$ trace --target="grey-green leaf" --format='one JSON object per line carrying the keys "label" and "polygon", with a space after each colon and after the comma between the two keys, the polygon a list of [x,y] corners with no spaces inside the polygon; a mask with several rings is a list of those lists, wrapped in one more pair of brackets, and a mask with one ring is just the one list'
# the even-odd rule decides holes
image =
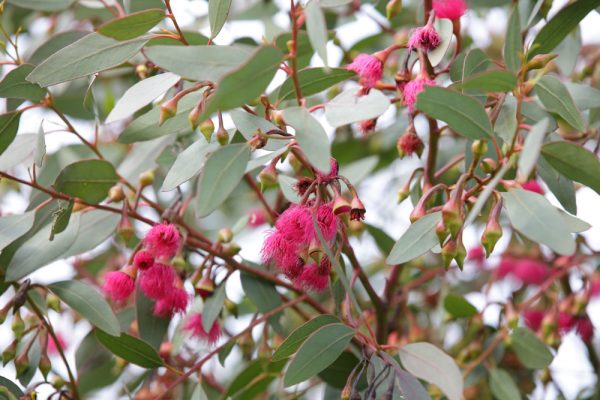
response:
{"label": "grey-green leaf", "polygon": [[525,367],[532,369],[542,369],[548,366],[553,361],[553,356],[547,347],[529,328],[519,327],[514,329],[511,335],[512,342],[512,346],[519,359]]}
{"label": "grey-green leaf", "polygon": [[214,292],[211,296],[206,299],[202,312],[202,325],[205,332],[210,332],[212,326],[215,321],[223,308],[226,296],[225,288],[225,284],[223,282]]}
{"label": "grey-green leaf", "polygon": [[325,173],[330,172],[331,145],[325,131],[319,122],[303,107],[288,108],[284,112],[284,118],[287,123],[295,129],[296,139],[308,159],[316,168]]}
{"label": "grey-green leaf", "polygon": [[98,33],[92,33],[63,48],[49,57],[35,68],[28,76],[27,80],[45,87],[93,74],[110,68],[125,62],[136,54],[148,39],[136,39],[125,41],[119,41],[104,36]]}
{"label": "grey-green leaf", "polygon": [[162,359],[156,350],[150,345],[142,340],[121,332],[120,336],[112,335],[98,329],[95,333],[98,341],[114,354],[132,363],[145,368],[155,368],[163,365]]}
{"label": "grey-green leaf", "polygon": [[0,217],[0,251],[12,242],[27,233],[33,224],[35,216],[35,211],[31,211],[21,214],[7,215]]}
{"label": "grey-green leaf", "polygon": [[208,156],[220,147],[216,144],[208,144],[203,139],[199,139],[179,154],[177,158],[169,170],[163,182],[161,191],[169,191],[173,190],[178,186],[191,179],[199,172],[204,165]]}
{"label": "grey-green leaf", "polygon": [[539,157],[537,164],[537,172],[538,174],[548,186],[550,190],[556,197],[562,206],[569,212],[575,215],[577,214],[577,207],[574,184],[571,180],[562,175],[558,172],[548,163],[544,157]]}
{"label": "grey-green leaf", "polygon": [[232,0],[209,0],[209,21],[211,33],[211,38],[215,38],[219,33],[224,25],[228,17],[231,5]]}
{"label": "grey-green leaf", "polygon": [[390,107],[390,101],[381,91],[374,89],[370,90],[368,94],[360,96],[357,90],[355,88],[344,91],[325,104],[325,117],[330,125],[337,127],[365,120],[376,118],[385,112]]}
{"label": "grey-green leaf", "polygon": [[54,283],[47,286],[54,293],[63,301],[79,313],[93,325],[106,332],[110,335],[117,336],[121,333],[118,321],[111,308],[104,298],[97,292],[95,288],[80,281],[72,280]]}
{"label": "grey-green leaf", "polygon": [[325,65],[328,65],[328,61],[326,45],[327,44],[328,36],[325,18],[323,12],[320,7],[318,0],[310,0],[305,8],[304,13],[306,20],[306,25],[309,41]]}
{"label": "grey-green leaf", "polygon": [[0,83],[0,97],[7,98],[20,99],[29,100],[36,103],[43,99],[46,94],[46,90],[42,88],[38,85],[30,82],[25,79],[34,68],[34,66],[30,64],[23,64],[7,73]]}
{"label": "grey-green leaf", "polygon": [[78,161],[67,166],[61,171],[53,185],[58,191],[67,195],[80,198],[91,203],[97,203],[105,199],[110,188],[116,184],[119,178],[113,166],[109,161],[93,159]]}
{"label": "grey-green leaf", "polygon": [[220,148],[209,156],[204,167],[198,183],[198,190],[196,198],[196,211],[198,216],[203,217],[209,214],[221,205],[238,184],[243,176],[250,157],[250,147],[245,143],[231,144]]}
{"label": "grey-green leaf", "polygon": [[439,241],[435,233],[435,226],[441,219],[441,212],[435,212],[425,216],[413,223],[409,227],[395,244],[385,262],[392,265],[404,263],[422,255],[439,243]]}
{"label": "grey-green leaf", "polygon": [[273,362],[279,361],[292,356],[311,333],[324,326],[335,323],[340,323],[340,319],[332,315],[324,314],[326,315],[320,315],[308,321],[293,331],[276,350],[272,357]]}
{"label": "grey-green leaf", "polygon": [[545,118],[533,126],[527,135],[527,136],[519,157],[518,166],[519,171],[525,180],[530,175],[536,163],[539,156],[544,137],[548,129],[548,119]]}
{"label": "grey-green leaf", "polygon": [[518,388],[510,375],[506,370],[498,368],[494,368],[489,371],[490,375],[490,389],[492,393],[497,400],[519,400],[522,398]]}
{"label": "grey-green leaf", "polygon": [[145,79],[130,87],[117,102],[106,119],[105,123],[111,123],[130,116],[145,106],[149,104],[159,96],[165,93],[172,86],[179,81],[180,77],[170,72],[166,72]]}
{"label": "grey-green leaf", "polygon": [[520,57],[523,51],[522,44],[520,14],[518,4],[515,4],[511,13],[506,32],[506,37],[504,45],[504,60],[508,69],[515,72],[519,70],[521,62]]}
{"label": "grey-green leaf", "polygon": [[348,345],[355,333],[353,329],[343,324],[330,324],[322,327],[316,331],[301,345],[286,372],[284,378],[284,385],[287,387],[300,383],[308,379],[322,371],[334,362],[342,353]]}
{"label": "grey-green leaf", "polygon": [[554,76],[550,75],[546,75],[539,80],[535,87],[536,93],[547,111],[557,114],[569,124],[579,131],[583,131],[585,128],[584,122],[580,112],[576,107],[572,98],[569,92],[563,83]]}
{"label": "grey-green leaf", "polygon": [[431,86],[427,86],[424,91],[419,94],[416,103],[416,108],[422,111],[431,117],[444,121],[456,132],[474,140],[485,139],[492,135],[492,128],[491,123],[485,110],[481,104],[471,96],[465,95],[449,89]]}
{"label": "grey-green leaf", "polygon": [[568,178],[581,183],[589,187],[600,194],[600,162],[595,154],[581,146],[573,143],[556,141],[547,143],[543,146],[541,151],[544,159],[555,169],[561,174]]}
{"label": "grey-green leaf", "polygon": [[463,379],[459,369],[454,360],[441,350],[429,343],[420,342],[408,344],[400,348],[399,355],[401,361],[406,370],[418,378],[422,379],[439,387],[449,400],[461,400],[463,391]]}
{"label": "grey-green leaf", "polygon": [[574,253],[575,249],[575,242],[570,232],[562,221],[561,217],[558,211],[543,195],[522,189],[511,189],[503,195],[509,218],[514,228],[527,237],[532,240],[546,245],[558,253],[564,255],[570,255]]}

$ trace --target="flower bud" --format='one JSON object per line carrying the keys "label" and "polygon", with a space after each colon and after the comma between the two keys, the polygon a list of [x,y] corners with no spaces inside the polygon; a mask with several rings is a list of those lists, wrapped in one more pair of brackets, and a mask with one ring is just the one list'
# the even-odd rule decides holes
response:
{"label": "flower bud", "polygon": [[263,188],[274,187],[277,183],[277,173],[275,168],[273,164],[269,164],[260,172],[258,176],[258,180],[261,184]]}
{"label": "flower bud", "polygon": [[66,383],[59,375],[55,376],[52,382],[52,386],[57,390],[61,390],[65,385]]}
{"label": "flower bud", "polygon": [[223,228],[218,231],[217,240],[222,243],[230,243],[233,238],[233,233],[231,229],[227,228]]}
{"label": "flower bud", "polygon": [[250,359],[254,351],[255,343],[251,334],[251,331],[248,331],[240,336],[237,343],[243,355],[244,359]]}
{"label": "flower bud", "polygon": [[48,296],[46,296],[46,306],[48,306],[48,308],[57,312],[61,312],[60,302],[60,298],[56,295],[53,293],[48,293]]}
{"label": "flower bud", "polygon": [[364,220],[366,211],[365,207],[358,196],[356,195],[355,195],[352,200],[350,206],[351,206],[350,215],[350,219],[353,220]]}
{"label": "flower bud", "polygon": [[557,54],[551,54],[539,54],[535,56],[530,60],[529,60],[525,66],[526,71],[544,68],[546,65],[558,56]]}
{"label": "flower bud", "polygon": [[6,319],[7,316],[10,309],[13,305],[13,303],[14,302],[10,301],[1,309],[0,310],[0,324],[3,324]]}
{"label": "flower bud", "polygon": [[344,387],[340,395],[340,400],[350,400],[350,398],[352,391],[352,383],[350,382],[348,382]]}
{"label": "flower bud", "polygon": [[235,316],[237,319],[238,313],[238,309],[237,304],[226,298],[224,304],[225,309],[231,314]]}
{"label": "flower bud", "polygon": [[29,362],[29,358],[27,352],[25,351],[14,360],[15,367],[17,372],[17,376],[22,374],[28,369],[30,364]]}
{"label": "flower bud", "polygon": [[195,286],[195,293],[201,297],[205,300],[214,293],[215,287],[213,281],[206,273]]}
{"label": "flower bud", "polygon": [[436,225],[435,229],[436,235],[438,238],[440,244],[442,246],[449,234],[449,232],[444,223],[442,219]]}
{"label": "flower bud", "polygon": [[410,193],[410,181],[409,181],[398,191],[397,196],[397,204],[399,204],[409,197]]}
{"label": "flower bud", "polygon": [[126,214],[123,214],[116,231],[118,238],[124,243],[128,243],[134,235],[135,231],[133,226]]}
{"label": "flower bud", "polygon": [[387,3],[386,8],[386,17],[389,21],[390,20],[397,16],[402,10],[402,0],[391,0]]}
{"label": "flower bud", "polygon": [[223,146],[229,143],[229,134],[226,129],[221,128],[217,131],[216,135],[216,139],[219,144]]}
{"label": "flower bud", "polygon": [[285,126],[285,122],[284,118],[283,111],[277,110],[271,110],[271,117],[273,122],[280,127],[284,127]]}
{"label": "flower bud", "polygon": [[442,218],[452,237],[455,238],[462,227],[464,222],[464,217],[462,199],[463,186],[465,181],[465,176],[463,176],[457,183],[450,196],[450,198],[442,208]]}
{"label": "flower bud", "polygon": [[50,361],[46,353],[42,353],[38,366],[45,380],[47,380],[48,375],[51,370],[52,366]]}
{"label": "flower bud", "polygon": [[450,264],[457,254],[457,244],[455,240],[454,239],[450,239],[442,248],[442,252],[441,253],[443,262],[446,270],[448,269]]}
{"label": "flower bud", "polygon": [[340,195],[336,195],[336,196],[333,203],[333,211],[335,215],[338,215],[350,212],[351,210],[351,206],[349,202],[343,197]]}
{"label": "flower bud", "polygon": [[200,101],[192,110],[188,115],[188,122],[190,123],[192,130],[195,130],[200,124],[201,123],[200,118],[202,114],[202,104]]}
{"label": "flower bud", "polygon": [[541,328],[542,336],[545,338],[549,336],[553,333],[556,332],[557,326],[558,326],[555,320],[555,316],[551,313],[547,313],[544,317],[541,324]]}
{"label": "flower bud", "polygon": [[185,270],[188,265],[184,257],[180,256],[182,255],[177,255],[177,256],[173,258],[171,262],[174,268],[180,271],[185,271]]}
{"label": "flower bud", "polygon": [[153,184],[155,179],[155,175],[153,170],[149,170],[139,175],[138,181],[140,186],[140,187],[144,188],[145,187]]}
{"label": "flower bud", "polygon": [[13,315],[11,326],[11,328],[16,338],[20,338],[22,337],[25,330],[25,325],[20,315],[20,312],[16,311]]}
{"label": "flower bud", "polygon": [[462,241],[462,235],[459,235],[457,241],[456,254],[454,258],[458,266],[461,271],[463,270],[464,262],[465,258],[466,260],[467,253],[466,249]]}
{"label": "flower bud", "polygon": [[227,256],[233,256],[239,253],[241,249],[241,247],[237,244],[233,242],[231,242],[223,245],[223,253]]}
{"label": "flower bud", "polygon": [[472,143],[471,149],[474,157],[479,158],[480,158],[487,154],[488,148],[488,146],[487,141],[483,140],[477,140]]}
{"label": "flower bud", "polygon": [[481,161],[480,166],[483,171],[487,173],[492,173],[496,170],[497,166],[497,165],[496,161],[491,158],[485,158]]}
{"label": "flower bud", "polygon": [[144,64],[140,64],[136,66],[136,70],[135,70],[137,75],[140,79],[144,79],[147,77],[149,70],[148,72],[148,67]]}
{"label": "flower bud", "polygon": [[15,357],[17,348],[19,341],[18,339],[15,339],[9,346],[5,348],[2,354],[2,361],[4,365],[5,365]]}
{"label": "flower bud", "polygon": [[201,123],[200,126],[200,130],[207,142],[210,142],[215,129],[214,124],[210,118]]}
{"label": "flower bud", "polygon": [[486,257],[489,257],[493,250],[496,244],[502,235],[502,229],[499,223],[499,219],[502,206],[502,201],[498,200],[490,213],[489,218],[481,238],[481,242],[486,252]]}
{"label": "flower bud", "polygon": [[120,186],[116,185],[109,190],[109,198],[110,202],[114,202],[114,203],[122,201],[125,197],[125,194],[123,190]]}
{"label": "flower bud", "polygon": [[177,112],[177,107],[179,99],[176,97],[174,97],[162,103],[160,107],[159,124],[160,126],[167,120],[175,116]]}
{"label": "flower bud", "polygon": [[348,225],[349,233],[354,236],[359,236],[363,233],[365,229],[365,224],[358,220],[349,220]]}

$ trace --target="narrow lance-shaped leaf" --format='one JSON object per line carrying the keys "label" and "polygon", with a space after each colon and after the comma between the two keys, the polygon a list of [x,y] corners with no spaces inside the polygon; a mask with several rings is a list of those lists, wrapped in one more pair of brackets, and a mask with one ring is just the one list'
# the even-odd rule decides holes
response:
{"label": "narrow lance-shaped leaf", "polygon": [[307,4],[305,8],[306,25],[309,39],[312,46],[314,48],[321,59],[326,66],[328,65],[328,61],[326,45],[327,44],[328,36],[325,18],[323,12],[320,7],[318,0],[310,0]]}
{"label": "narrow lance-shaped leaf", "polygon": [[27,76],[27,80],[38,84],[44,87],[86,76],[118,65],[132,57],[140,50],[147,40],[142,38],[125,41],[118,41],[104,36],[98,33],[92,33],[53,54],[40,64]]}
{"label": "narrow lance-shaped leaf", "polygon": [[21,113],[19,112],[11,112],[11,113],[0,114],[0,156],[8,148],[15,138],[17,134],[19,126]]}
{"label": "narrow lance-shaped leaf", "polygon": [[61,171],[54,184],[56,190],[67,195],[80,198],[91,203],[97,203],[105,199],[110,188],[118,182],[118,176],[113,166],[109,161],[103,160],[83,160],[70,164]]}
{"label": "narrow lance-shaped leaf", "polygon": [[34,68],[34,66],[30,64],[22,64],[5,75],[4,79],[0,83],[0,97],[29,100],[36,103],[43,99],[46,94],[46,90],[42,88],[38,85],[30,82],[25,79]]}
{"label": "narrow lance-shaped leaf", "polygon": [[386,261],[389,264],[399,264],[404,263],[422,255],[439,243],[439,241],[435,233],[435,227],[441,219],[441,212],[437,212],[426,215],[410,225],[406,232],[401,236],[392,249]]}
{"label": "narrow lance-shaped leaf", "polygon": [[308,159],[316,168],[325,173],[330,171],[331,146],[329,140],[325,131],[321,125],[305,108],[298,107],[289,108],[284,111],[284,117],[286,122],[295,129],[296,139]]}
{"label": "narrow lance-shaped leaf", "polygon": [[142,35],[152,28],[158,23],[165,18],[165,14],[163,10],[159,9],[149,9],[130,14],[107,22],[96,29],[102,35],[113,38],[117,40],[126,40],[133,39]]}
{"label": "narrow lance-shaped leaf", "polygon": [[569,124],[579,131],[583,131],[585,128],[583,119],[580,112],[576,107],[572,98],[566,87],[555,77],[550,75],[546,75],[539,80],[535,87],[535,91],[543,105],[549,112],[557,114]]}
{"label": "narrow lance-shaped leaf", "polygon": [[525,138],[525,142],[521,151],[518,164],[519,171],[525,180],[527,179],[535,166],[540,153],[541,146],[548,127],[548,119],[545,118],[533,126]]}
{"label": "narrow lance-shaped leaf", "polygon": [[305,323],[293,331],[276,350],[272,357],[273,362],[285,359],[293,355],[310,334],[323,326],[335,323],[340,323],[340,319],[332,315],[320,315]]}
{"label": "narrow lance-shaped leaf", "polygon": [[360,121],[376,118],[385,112],[390,107],[390,101],[381,91],[374,89],[370,90],[368,94],[360,96],[356,89],[350,89],[341,93],[330,101],[325,106],[325,115],[327,120],[332,126],[337,127]]}
{"label": "narrow lance-shaped leaf", "polygon": [[519,8],[518,4],[515,4],[511,13],[506,31],[506,37],[504,45],[504,58],[507,68],[515,72],[519,70],[520,66],[520,55],[522,52],[521,23]]}
{"label": "narrow lance-shaped leaf", "polygon": [[114,354],[132,363],[145,368],[155,368],[163,365],[162,359],[154,348],[144,341],[124,333],[119,336],[112,336],[101,330],[96,330],[96,336],[102,345],[103,345]]}
{"label": "narrow lance-shaped leaf", "polygon": [[216,37],[219,33],[224,25],[227,19],[231,5],[232,0],[209,0],[209,21],[211,33],[211,38]]}
{"label": "narrow lance-shaped leaf", "polygon": [[207,298],[202,311],[202,325],[205,332],[210,332],[212,326],[222,309],[226,298],[225,285],[224,283],[219,286],[211,296]]}
{"label": "narrow lance-shaped leaf", "polygon": [[534,369],[541,369],[546,367],[553,361],[553,356],[544,343],[529,329],[522,327],[518,327],[511,333],[512,346],[519,359],[527,368]]}
{"label": "narrow lance-shaped leaf", "polygon": [[555,169],[561,174],[568,178],[581,183],[589,187],[600,194],[600,162],[594,153],[574,143],[562,142],[551,142],[544,145],[541,150],[544,159]]}

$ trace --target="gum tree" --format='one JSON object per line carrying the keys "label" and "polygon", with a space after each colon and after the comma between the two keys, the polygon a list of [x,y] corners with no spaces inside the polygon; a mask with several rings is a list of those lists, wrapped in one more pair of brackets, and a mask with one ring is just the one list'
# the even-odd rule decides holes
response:
{"label": "gum tree", "polygon": [[[167,0],[6,0],[2,1],[2,76],[0,90],[5,110],[0,116],[0,171],[2,194],[0,225],[0,316],[3,347],[0,398],[13,399],[39,392],[54,398],[81,399],[100,393],[143,399],[178,398],[522,399],[536,388],[562,394],[549,367],[565,333],[574,332],[585,346],[585,356],[597,375],[599,366],[588,304],[600,291],[596,244],[585,232],[591,225],[577,217],[576,193],[588,189],[600,193],[599,131],[600,107],[598,44],[581,45],[580,21],[600,7],[599,0],[575,0],[562,7],[550,1],[464,0],[384,1],[321,0],[176,2]],[[485,16],[492,7],[508,16],[505,33],[480,48],[465,24]],[[87,332],[81,341],[69,334],[68,315]],[[351,32],[354,21],[378,28],[374,34]],[[585,388],[578,398],[595,398],[600,392],[597,385]],[[69,280],[54,278],[59,268],[68,270]],[[499,300],[490,294],[500,286],[506,294]]]}

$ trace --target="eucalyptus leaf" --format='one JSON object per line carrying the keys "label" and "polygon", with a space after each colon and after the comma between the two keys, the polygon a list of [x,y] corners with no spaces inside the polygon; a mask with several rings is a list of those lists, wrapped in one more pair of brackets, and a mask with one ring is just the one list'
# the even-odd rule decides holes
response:
{"label": "eucalyptus leaf", "polygon": [[229,14],[230,9],[232,0],[209,0],[209,21],[211,33],[211,39],[217,36],[221,30],[225,23]]}
{"label": "eucalyptus leaf", "polygon": [[284,118],[287,123],[295,129],[296,140],[304,152],[309,161],[318,169],[324,173],[329,173],[330,169],[331,147],[329,140],[325,131],[319,122],[303,107],[288,108],[284,112]]}
{"label": "eucalyptus leaf", "polygon": [[337,127],[353,123],[376,118],[385,112],[390,107],[390,101],[381,91],[374,89],[370,90],[368,94],[362,95],[355,88],[344,91],[325,104],[325,117],[330,125]]}
{"label": "eucalyptus leaf", "polygon": [[426,253],[439,243],[439,241],[435,232],[435,227],[441,219],[441,212],[436,212],[427,215],[421,218],[409,226],[409,227],[395,244],[385,262],[391,265],[400,264],[407,262]]}
{"label": "eucalyptus leaf", "polygon": [[309,39],[312,46],[314,48],[321,59],[326,66],[328,65],[328,61],[326,45],[328,40],[328,35],[325,18],[324,14],[319,5],[319,0],[310,0],[305,7],[304,13],[306,20],[306,26]]}

